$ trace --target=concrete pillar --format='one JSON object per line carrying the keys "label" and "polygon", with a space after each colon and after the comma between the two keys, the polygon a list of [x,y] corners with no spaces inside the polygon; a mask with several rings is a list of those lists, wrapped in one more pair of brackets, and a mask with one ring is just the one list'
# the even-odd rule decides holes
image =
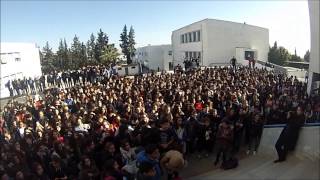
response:
{"label": "concrete pillar", "polygon": [[309,11],[310,21],[311,42],[310,59],[309,72],[308,89],[308,93],[309,95],[313,88],[316,88],[315,84],[315,81],[319,81],[320,68],[319,47],[320,49],[319,42],[319,37],[320,39],[319,32],[319,19],[320,13],[319,15],[320,4],[319,0],[308,0]]}

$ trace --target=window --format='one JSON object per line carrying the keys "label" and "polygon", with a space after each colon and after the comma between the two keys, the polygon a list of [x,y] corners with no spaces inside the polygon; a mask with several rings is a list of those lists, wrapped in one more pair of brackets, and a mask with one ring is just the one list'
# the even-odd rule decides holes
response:
{"label": "window", "polygon": [[185,52],[185,58],[188,58],[188,52]]}
{"label": "window", "polygon": [[188,32],[189,38],[189,42],[192,42],[192,36],[191,31],[189,34]]}
{"label": "window", "polygon": [[181,41],[181,43],[184,43],[184,37],[183,33],[180,37]]}
{"label": "window", "polygon": [[3,58],[0,59],[1,64],[6,64],[7,63],[5,59]]}
{"label": "window", "polygon": [[189,58],[192,58],[192,52],[189,52]]}
{"label": "window", "polygon": [[193,58],[197,58],[198,56],[197,57],[197,52],[193,52]]}
{"label": "window", "polygon": [[197,42],[196,33],[197,32],[193,32],[193,41],[196,42]]}
{"label": "window", "polygon": [[184,34],[184,43],[185,43],[189,42],[187,40],[187,34]]}
{"label": "window", "polygon": [[171,62],[169,62],[169,70],[173,70],[173,63]]}
{"label": "window", "polygon": [[171,56],[172,55],[172,51],[168,51],[168,55]]}
{"label": "window", "polygon": [[197,59],[198,57],[200,61],[201,57],[201,52],[198,52],[198,54]]}
{"label": "window", "polygon": [[21,60],[21,58],[15,58],[16,63],[17,62],[20,62]]}
{"label": "window", "polygon": [[198,30],[197,33],[197,41],[200,41],[201,37],[200,39],[200,30]]}

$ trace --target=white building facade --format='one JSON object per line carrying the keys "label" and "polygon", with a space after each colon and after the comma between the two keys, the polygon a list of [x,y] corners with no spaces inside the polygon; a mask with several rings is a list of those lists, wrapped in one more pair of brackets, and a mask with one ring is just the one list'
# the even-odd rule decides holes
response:
{"label": "white building facade", "polygon": [[220,20],[210,19],[204,19],[176,30],[172,32],[172,36],[173,62],[174,66],[179,64],[182,65],[184,60],[192,59],[195,58],[200,60],[200,65],[205,66],[211,66],[217,64],[229,63],[230,59],[235,56],[238,62],[242,64],[249,64],[245,57],[249,55],[254,56],[254,59],[266,62],[268,58],[269,44],[269,30],[265,28],[250,25],[243,23],[238,23]]}
{"label": "white building facade", "polygon": [[1,63],[1,88],[0,92],[1,94],[1,98],[10,96],[8,89],[4,86],[9,80],[16,79],[26,77],[34,77],[41,76],[42,72],[41,71],[39,48],[33,43],[1,43],[1,49],[0,53]]}
{"label": "white building facade", "polygon": [[147,67],[151,70],[153,70],[157,71],[158,69],[161,71],[163,70],[168,71],[173,69],[173,55],[172,46],[170,45],[149,45],[143,47],[137,48],[135,55],[135,60],[140,63]]}

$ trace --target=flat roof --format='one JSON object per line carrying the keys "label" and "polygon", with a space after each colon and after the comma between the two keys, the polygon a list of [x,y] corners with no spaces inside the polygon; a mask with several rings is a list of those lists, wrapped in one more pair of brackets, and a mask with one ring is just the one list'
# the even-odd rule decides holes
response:
{"label": "flat roof", "polygon": [[[171,32],[177,31],[189,26],[205,21],[220,21],[228,23],[240,24],[238,25],[242,24],[243,25],[244,23],[235,22],[231,21],[217,19],[205,18],[207,19],[203,19],[192,23],[188,25],[182,27]],[[254,27],[263,29],[268,30],[270,29],[267,28],[254,25],[251,25],[246,23],[245,25],[251,26]]]}
{"label": "flat roof", "polygon": [[150,44],[146,46],[137,47],[137,49],[140,48],[152,47],[156,47],[167,46],[173,46],[170,44],[166,44],[154,45],[150,45]]}

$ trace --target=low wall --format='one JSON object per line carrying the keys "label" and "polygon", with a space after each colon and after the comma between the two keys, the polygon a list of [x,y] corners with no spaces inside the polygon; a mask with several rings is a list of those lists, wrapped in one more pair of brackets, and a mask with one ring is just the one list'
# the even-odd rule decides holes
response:
{"label": "low wall", "polygon": [[[318,123],[319,124],[315,124],[305,125],[300,131],[300,133],[298,141],[294,152],[292,153],[297,157],[303,159],[307,158],[311,160],[319,160],[320,156],[320,145],[319,147],[320,139],[319,135],[320,133],[320,124]],[[284,125],[266,125],[264,129],[259,148],[259,152],[263,151],[263,153],[270,154],[273,156],[277,157],[277,154],[275,148],[275,144],[281,132],[284,127]]]}

